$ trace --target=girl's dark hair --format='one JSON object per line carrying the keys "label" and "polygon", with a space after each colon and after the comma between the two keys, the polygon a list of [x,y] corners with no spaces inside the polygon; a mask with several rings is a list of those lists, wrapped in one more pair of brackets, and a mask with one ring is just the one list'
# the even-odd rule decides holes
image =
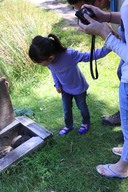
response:
{"label": "girl's dark hair", "polygon": [[59,40],[56,35],[52,34],[49,34],[48,37],[37,36],[33,39],[29,49],[29,55],[32,60],[37,63],[41,63],[43,61],[47,60],[51,55],[55,55],[55,56],[59,53],[66,51],[67,48],[63,47],[63,46]]}

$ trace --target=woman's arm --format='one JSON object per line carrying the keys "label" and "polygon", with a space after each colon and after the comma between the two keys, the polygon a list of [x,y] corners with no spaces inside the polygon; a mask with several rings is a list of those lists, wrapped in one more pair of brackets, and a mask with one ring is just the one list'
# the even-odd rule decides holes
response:
{"label": "woman's arm", "polygon": [[118,54],[121,59],[126,63],[128,63],[128,54],[125,53],[128,53],[128,48],[127,44],[123,42],[115,36],[113,34],[109,34],[109,35],[105,42],[105,46],[109,48],[113,51]]}

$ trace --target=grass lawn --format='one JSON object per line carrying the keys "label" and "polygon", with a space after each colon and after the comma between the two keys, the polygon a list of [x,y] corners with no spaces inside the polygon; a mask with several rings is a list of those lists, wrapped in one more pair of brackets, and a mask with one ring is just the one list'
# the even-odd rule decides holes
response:
{"label": "grass lawn", "polygon": [[[47,68],[41,67],[32,63],[28,56],[28,49],[31,39],[38,34],[46,36],[50,33],[55,33],[60,39],[65,46],[74,48],[80,51],[90,51],[90,44],[91,40],[90,36],[78,32],[76,28],[70,27],[64,22],[62,18],[52,11],[47,11],[34,5],[29,2],[24,0],[20,1],[16,0],[6,0],[0,2],[1,13],[0,18],[0,48],[1,52],[0,59],[0,76],[5,75],[11,84],[9,92],[13,106],[19,109],[29,108],[36,114],[30,117],[38,123],[53,133],[53,137],[45,146],[22,159],[0,174],[0,192],[128,192],[128,184],[127,179],[122,180],[118,179],[108,179],[101,176],[96,172],[95,168],[97,164],[114,163],[119,159],[111,153],[111,148],[115,146],[122,146],[123,143],[122,138],[121,127],[116,126],[112,127],[102,125],[101,120],[101,116],[115,113],[119,109],[118,94],[118,86],[119,82],[116,74],[116,70],[119,62],[119,58],[115,53],[111,53],[102,59],[98,60],[99,80],[93,80],[90,74],[89,63],[79,63],[79,67],[85,76],[89,84],[87,101],[91,117],[91,127],[88,133],[80,136],[77,132],[81,122],[81,117],[74,101],[73,109],[75,129],[67,135],[62,137],[58,136],[58,130],[64,126],[61,95],[57,93],[53,85],[52,78]],[[96,38],[96,47],[100,47],[104,44],[100,38]]]}

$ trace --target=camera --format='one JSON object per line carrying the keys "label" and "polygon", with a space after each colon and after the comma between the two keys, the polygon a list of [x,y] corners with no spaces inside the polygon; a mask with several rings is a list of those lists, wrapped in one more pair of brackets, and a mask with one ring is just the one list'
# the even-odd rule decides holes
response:
{"label": "camera", "polygon": [[83,8],[80,10],[76,11],[75,15],[78,17],[83,24],[88,25],[89,24],[88,19],[87,21],[84,17],[84,14],[86,14],[92,18],[96,17],[95,16],[95,15],[92,10],[89,9],[84,7],[85,8]]}

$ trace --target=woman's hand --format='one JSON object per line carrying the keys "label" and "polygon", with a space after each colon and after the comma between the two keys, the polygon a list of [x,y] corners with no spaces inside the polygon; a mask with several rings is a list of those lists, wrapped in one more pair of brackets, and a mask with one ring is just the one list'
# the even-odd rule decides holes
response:
{"label": "woman's hand", "polygon": [[101,23],[93,19],[86,14],[84,14],[85,19],[86,19],[88,20],[90,24],[86,25],[84,25],[80,20],[79,23],[80,31],[81,31],[88,34],[92,35],[96,35],[100,36],[104,41],[111,31],[113,34],[113,31],[111,27],[106,23]]}
{"label": "woman's hand", "polygon": [[83,8],[86,7],[90,9],[91,11],[92,9],[92,11],[95,15],[95,20],[99,21],[100,22],[107,22],[107,19],[109,22],[109,13],[108,15],[108,19],[107,16],[107,12],[103,11],[99,8],[92,5],[85,4],[81,7]]}
{"label": "woman's hand", "polygon": [[120,12],[116,12],[104,11],[99,8],[92,5],[89,5],[85,4],[81,7],[83,8],[86,7],[92,10],[95,15],[95,20],[99,21],[100,22],[105,22],[119,24],[121,23],[121,17]]}

